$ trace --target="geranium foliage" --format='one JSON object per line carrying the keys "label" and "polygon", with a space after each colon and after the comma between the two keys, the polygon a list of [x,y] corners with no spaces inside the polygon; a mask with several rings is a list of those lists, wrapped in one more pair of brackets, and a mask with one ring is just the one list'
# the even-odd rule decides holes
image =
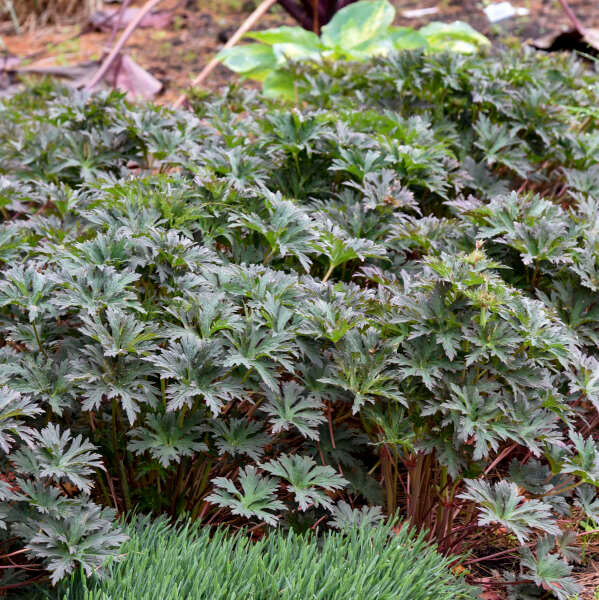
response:
{"label": "geranium foliage", "polygon": [[[485,57],[412,51],[360,64],[289,65],[302,104],[273,103],[235,88],[196,105],[194,113],[130,106],[116,93],[88,96],[41,86],[0,107],[0,293],[2,346],[0,350],[0,429],[3,544],[9,550],[24,547],[59,578],[80,564],[94,571],[123,538],[111,525],[110,509],[186,513],[205,522],[285,524],[300,529],[319,523],[377,522],[383,510],[407,517],[448,552],[465,550],[474,531],[484,528],[486,544],[477,557],[502,551],[510,593],[535,585],[565,598],[574,588],[563,523],[597,519],[599,454],[595,438],[598,421],[599,131],[582,109],[594,110],[599,96],[599,78],[577,60],[516,53]],[[3,569],[4,585],[17,576],[15,569]]]}

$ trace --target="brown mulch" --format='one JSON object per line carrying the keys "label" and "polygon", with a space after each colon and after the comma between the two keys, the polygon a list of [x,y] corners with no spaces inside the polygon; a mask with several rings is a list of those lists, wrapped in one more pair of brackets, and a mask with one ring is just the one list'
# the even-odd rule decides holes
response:
{"label": "brown mulch", "polygon": [[[126,46],[126,50],[136,62],[148,70],[164,84],[164,91],[157,101],[164,103],[171,103],[187,85],[191,77],[201,69],[255,7],[255,0],[166,0],[160,8],[172,8],[176,17],[166,30],[137,30]],[[433,20],[451,21],[460,20],[468,22],[478,30],[492,38],[516,37],[524,41],[530,41],[542,35],[568,27],[569,21],[556,0],[511,0],[515,6],[526,6],[530,11],[530,16],[510,19],[495,25],[490,24],[482,10],[480,0],[393,0],[398,11],[397,24],[417,28]],[[42,28],[17,36],[8,34],[12,25],[0,22],[0,33],[9,51],[18,56],[36,55],[30,64],[43,66],[71,64],[100,57],[110,37],[109,33],[90,32],[73,39],[81,30],[81,25],[57,25]],[[599,27],[599,0],[568,0],[585,27]],[[294,23],[280,8],[276,7],[260,22],[260,28]],[[439,13],[424,18],[407,20],[400,15],[403,10],[437,6]],[[206,85],[212,88],[218,88],[231,79],[232,73],[220,66],[210,77]],[[141,0],[131,3],[136,6],[142,4]]]}

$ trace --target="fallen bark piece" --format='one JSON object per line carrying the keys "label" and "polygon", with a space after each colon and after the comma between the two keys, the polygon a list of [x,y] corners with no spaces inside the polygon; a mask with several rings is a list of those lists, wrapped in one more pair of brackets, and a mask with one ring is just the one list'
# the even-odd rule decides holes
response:
{"label": "fallen bark piece", "polygon": [[[129,100],[148,100],[153,98],[163,89],[163,84],[150,73],[134,61],[127,54],[120,54],[111,64],[104,75],[101,80],[90,88],[91,91],[95,91],[103,83],[125,92]],[[86,85],[89,80],[79,82],[82,87]],[[98,64],[97,62],[92,73],[97,69]]]}
{"label": "fallen bark piece", "polygon": [[29,74],[56,77],[67,79],[75,82],[85,79],[91,75],[98,66],[98,61],[87,61],[69,66],[49,66],[45,67],[39,66],[16,67],[10,70],[14,73],[19,74]]}
{"label": "fallen bark piece", "polygon": [[8,54],[0,54],[0,73],[4,71],[8,71],[13,69],[21,63],[21,59],[17,56],[12,55]]}
{"label": "fallen bark piece", "polygon": [[[125,91],[129,100],[148,100],[153,98],[163,89],[163,84],[151,74],[125,54],[120,54],[110,66],[102,78],[89,89],[94,91],[105,85]],[[15,66],[3,70],[0,62],[0,83],[3,75],[10,77],[19,74],[29,74],[58,77],[68,80],[69,85],[78,88],[87,86],[97,72],[101,61],[87,61],[70,66],[58,66],[38,67],[34,66],[22,67]],[[14,80],[10,79],[12,85]]]}
{"label": "fallen bark piece", "polygon": [[595,28],[586,28],[583,35],[574,28],[571,28],[560,31],[551,33],[534,40],[530,43],[534,48],[547,51],[561,51],[565,50],[578,51],[599,55],[599,29]]}
{"label": "fallen bark piece", "polygon": [[[122,11],[118,7],[117,9],[96,11],[90,16],[89,23],[92,28],[98,31],[109,32],[113,30],[114,26],[118,23],[118,30],[123,29],[129,25],[137,16],[140,10],[139,8],[128,8]],[[137,27],[144,28],[151,28],[162,29],[167,27],[173,22],[173,15],[171,11],[154,11],[143,16]]]}

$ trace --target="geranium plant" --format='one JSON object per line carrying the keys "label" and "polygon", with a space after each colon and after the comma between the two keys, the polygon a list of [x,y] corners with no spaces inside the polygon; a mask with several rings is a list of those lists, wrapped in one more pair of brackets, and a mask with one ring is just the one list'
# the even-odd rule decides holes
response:
{"label": "geranium plant", "polygon": [[48,568],[55,580],[80,566],[98,572],[106,553],[116,553],[122,535],[110,513],[148,512],[249,528],[257,538],[274,526],[302,531],[376,522],[384,511],[409,522],[447,554],[469,552],[463,565],[476,581],[476,564],[496,571],[495,581],[520,598],[543,590],[565,600],[576,592],[574,567],[586,536],[598,519],[599,289],[599,129],[587,116],[599,103],[599,78],[575,58],[516,52],[495,56],[414,50],[363,61],[286,64],[301,103],[274,102],[236,87],[196,104],[196,114],[128,104],[116,93],[89,96],[41,85],[0,105],[0,378],[4,399],[0,404],[3,580],[4,589],[31,579],[31,569]]}

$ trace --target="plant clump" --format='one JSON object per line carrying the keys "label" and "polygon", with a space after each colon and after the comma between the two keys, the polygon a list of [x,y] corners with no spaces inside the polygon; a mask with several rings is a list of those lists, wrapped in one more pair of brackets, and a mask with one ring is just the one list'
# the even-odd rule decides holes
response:
{"label": "plant clump", "polygon": [[301,27],[283,26],[269,30],[249,33],[245,36],[260,42],[222,49],[217,58],[229,68],[243,77],[263,82],[263,93],[270,97],[297,100],[295,89],[296,82],[286,66],[289,61],[308,61],[313,65],[323,62],[346,60],[364,61],[374,56],[383,56],[402,50],[421,48],[429,52],[450,51],[466,53],[474,53],[490,44],[489,40],[466,23],[459,21],[449,24],[435,21],[417,31],[411,28],[392,26],[396,12],[394,6],[387,0],[360,0],[340,9],[323,28],[320,36]]}
{"label": "plant clump", "polygon": [[475,600],[476,588],[467,586],[450,573],[451,559],[442,557],[428,545],[422,534],[416,535],[406,527],[399,531],[387,525],[352,527],[342,533],[330,532],[323,536],[274,531],[258,541],[251,541],[242,532],[235,535],[221,528],[211,534],[208,527],[198,530],[197,524],[181,523],[172,528],[164,518],[151,523],[146,519],[139,519],[126,527],[131,539],[122,547],[127,558],[109,566],[109,577],[89,580],[77,573],[58,590],[60,600],[103,600],[108,597],[126,600],[195,600],[203,599],[226,600],[234,597],[255,598],[280,598],[284,600],[302,600],[306,598],[326,598],[330,600],[351,600],[357,597],[377,600],[391,597],[400,600]]}
{"label": "plant clump", "polygon": [[[224,522],[261,531],[273,524],[303,531],[317,524],[335,527],[380,520],[381,510],[405,516],[445,553],[471,551],[465,566],[501,554],[493,566],[514,598],[544,590],[564,600],[577,591],[573,573],[586,527],[599,519],[598,382],[598,285],[599,130],[583,111],[597,107],[599,78],[575,59],[516,52],[493,56],[431,55],[417,49],[364,63],[288,64],[300,102],[296,107],[232,87],[222,95],[197,103],[194,114],[128,104],[115,92],[90,96],[40,85],[0,106],[0,304],[1,308],[0,408],[2,543],[7,553],[23,549],[52,572],[54,582],[78,567],[92,574],[124,540],[109,511],[139,510],[190,516],[202,523]],[[27,577],[15,569],[2,569],[2,586]]]}

